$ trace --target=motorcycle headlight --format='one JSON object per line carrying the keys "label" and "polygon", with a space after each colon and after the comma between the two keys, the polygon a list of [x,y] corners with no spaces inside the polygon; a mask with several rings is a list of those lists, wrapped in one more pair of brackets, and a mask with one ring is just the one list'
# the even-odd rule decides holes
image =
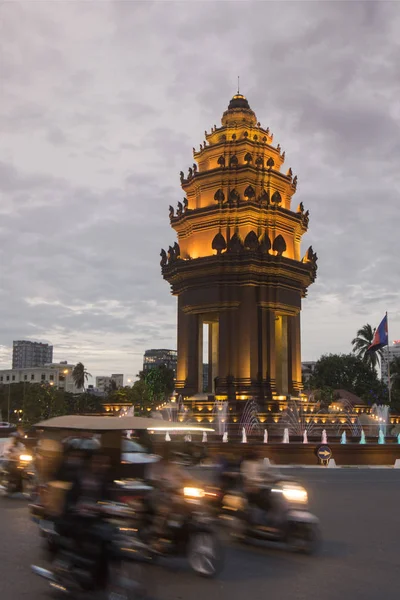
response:
{"label": "motorcycle headlight", "polygon": [[19,460],[22,462],[31,462],[33,459],[32,455],[24,454],[23,454],[19,456]]}
{"label": "motorcycle headlight", "polygon": [[192,487],[185,487],[183,491],[184,495],[186,498],[197,499],[203,498],[205,494],[204,490],[202,488]]}
{"label": "motorcycle headlight", "polygon": [[299,503],[307,503],[308,499],[308,494],[304,487],[296,485],[283,485],[282,488],[282,493],[285,498],[288,502]]}

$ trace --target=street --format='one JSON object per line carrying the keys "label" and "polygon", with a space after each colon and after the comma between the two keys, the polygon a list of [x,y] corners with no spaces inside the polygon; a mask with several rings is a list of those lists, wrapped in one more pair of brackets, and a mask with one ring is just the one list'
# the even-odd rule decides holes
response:
{"label": "street", "polygon": [[[174,560],[149,567],[153,584],[152,590],[157,600],[229,600],[233,599],[260,600],[270,597],[280,600],[349,600],[355,598],[366,600],[397,600],[399,596],[400,576],[399,537],[400,471],[385,469],[345,469],[329,470],[300,469],[289,473],[302,481],[309,491],[311,509],[321,520],[323,543],[320,555],[315,557],[296,555],[271,547],[226,545],[226,567],[217,580],[204,580],[193,574],[184,562]],[[37,600],[50,594],[46,584],[30,573],[30,564],[39,560],[39,539],[36,527],[29,519],[26,500],[0,498],[0,574],[2,589],[2,600]]]}

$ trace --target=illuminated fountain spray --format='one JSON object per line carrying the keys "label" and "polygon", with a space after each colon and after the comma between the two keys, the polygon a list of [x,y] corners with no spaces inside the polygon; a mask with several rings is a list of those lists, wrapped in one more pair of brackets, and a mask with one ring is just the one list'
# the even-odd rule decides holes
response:
{"label": "illuminated fountain spray", "polygon": [[240,423],[240,427],[239,431],[244,428],[247,435],[251,434],[258,431],[259,433],[261,430],[261,426],[258,417],[258,405],[254,399],[249,399],[246,403],[243,411]]}
{"label": "illuminated fountain spray", "polygon": [[207,443],[208,439],[207,441],[207,432],[204,431],[202,437],[202,443]]}
{"label": "illuminated fountain spray", "polygon": [[366,439],[364,430],[362,430],[361,433],[360,444],[366,444]]}
{"label": "illuminated fountain spray", "polygon": [[400,432],[397,437],[397,443],[400,444]]}
{"label": "illuminated fountain spray", "polygon": [[266,428],[264,431],[264,440],[263,438],[264,444],[266,444],[268,443],[268,432]]}
{"label": "illuminated fountain spray", "polygon": [[304,444],[308,444],[308,437],[306,429],[303,434],[303,442]]}
{"label": "illuminated fountain spray", "polygon": [[283,439],[283,443],[289,443],[289,432],[288,428],[285,428],[284,430]]}
{"label": "illuminated fountain spray", "polygon": [[371,408],[371,415],[376,421],[379,426],[379,431],[382,431],[384,436],[386,435],[387,431],[387,427],[389,420],[389,405],[380,405],[374,404]]}
{"label": "illuminated fountain spray", "polygon": [[326,429],[324,429],[322,430],[321,439],[321,443],[323,444],[327,444],[327,434]]}
{"label": "illuminated fountain spray", "polygon": [[228,405],[228,401],[218,401],[216,400],[214,404],[214,408],[213,412],[217,418],[218,430],[218,435],[224,435],[227,429]]}
{"label": "illuminated fountain spray", "polygon": [[289,430],[290,435],[303,436],[306,432],[307,437],[313,433],[313,431],[316,426],[317,416],[321,411],[310,413],[306,413],[300,400],[296,400],[295,398],[291,398],[288,402],[287,408],[283,414],[283,422]]}
{"label": "illuminated fountain spray", "polygon": [[347,442],[347,440],[346,431],[343,431],[341,437],[341,439],[340,443],[342,444],[346,444]]}
{"label": "illuminated fountain spray", "polygon": [[242,443],[247,443],[247,437],[245,428],[243,426],[242,431]]}
{"label": "illuminated fountain spray", "polygon": [[228,441],[228,432],[224,432],[223,437],[222,439],[223,443],[227,443]]}
{"label": "illuminated fountain spray", "polygon": [[385,444],[385,437],[382,429],[379,430],[378,440],[378,444]]}

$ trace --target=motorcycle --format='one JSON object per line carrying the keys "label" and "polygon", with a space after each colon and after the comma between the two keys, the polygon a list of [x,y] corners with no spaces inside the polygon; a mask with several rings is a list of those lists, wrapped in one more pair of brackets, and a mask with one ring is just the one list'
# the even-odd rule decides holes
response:
{"label": "motorcycle", "polygon": [[264,496],[267,500],[268,510],[250,505],[244,493],[239,491],[227,493],[223,499],[221,517],[227,524],[233,537],[240,541],[248,541],[253,539],[284,543],[291,551],[313,554],[318,550],[320,539],[319,519],[308,510],[308,494],[304,487],[289,479],[279,479],[269,486],[261,486],[259,490],[259,497]]}
{"label": "motorcycle", "polygon": [[172,498],[168,495],[169,501],[173,508],[169,511],[162,529],[162,533],[155,534],[154,527],[154,511],[151,500],[147,500],[141,511],[137,511],[138,518],[136,523],[139,539],[146,543],[152,558],[169,555],[186,557],[191,567],[195,573],[201,576],[210,578],[216,576],[223,568],[224,560],[222,546],[215,529],[215,521],[207,507],[205,500],[205,491],[201,488],[187,486]]}
{"label": "motorcycle", "polygon": [[28,453],[21,453],[17,459],[6,460],[1,467],[0,476],[1,484],[7,495],[11,495],[15,493],[21,493],[29,498],[33,498],[36,487],[36,473],[33,464],[33,456]]}
{"label": "motorcycle", "polygon": [[98,505],[81,507],[77,510],[83,529],[79,528],[78,540],[51,529],[46,534],[52,538],[51,569],[44,568],[33,564],[32,569],[35,574],[47,580],[51,588],[71,595],[96,591],[105,592],[109,598],[118,598],[118,600],[142,600],[147,597],[147,587],[144,580],[144,566],[137,560],[144,557],[145,546],[138,541],[124,534],[124,527],[117,527],[115,522],[127,516],[127,508],[115,503],[103,503]]}

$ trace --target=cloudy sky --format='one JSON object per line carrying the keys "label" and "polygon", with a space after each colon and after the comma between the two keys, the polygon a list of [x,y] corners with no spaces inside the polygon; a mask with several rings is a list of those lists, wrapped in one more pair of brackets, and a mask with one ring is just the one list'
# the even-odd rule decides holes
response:
{"label": "cloudy sky", "polygon": [[297,197],[311,213],[310,230],[304,240],[304,251],[311,243],[319,256],[319,275],[302,307],[303,360],[315,360],[324,352],[348,352],[354,332],[367,321],[376,326],[388,310],[392,339],[400,339],[400,134],[399,2],[122,2],[92,1],[70,2],[29,0],[25,2],[0,2],[0,308],[0,368],[9,368],[11,340],[25,338],[49,341],[55,346],[55,360],[83,361],[93,375],[120,372],[132,378],[141,367],[143,350],[150,347],[175,347],[176,306],[167,284],[160,276],[159,251],[174,241],[168,218],[168,206],[182,199],[178,173],[192,164],[192,148],[202,142],[205,130],[218,122],[236,88],[237,74],[241,75],[241,88],[264,127],[269,125],[299,180]]}

